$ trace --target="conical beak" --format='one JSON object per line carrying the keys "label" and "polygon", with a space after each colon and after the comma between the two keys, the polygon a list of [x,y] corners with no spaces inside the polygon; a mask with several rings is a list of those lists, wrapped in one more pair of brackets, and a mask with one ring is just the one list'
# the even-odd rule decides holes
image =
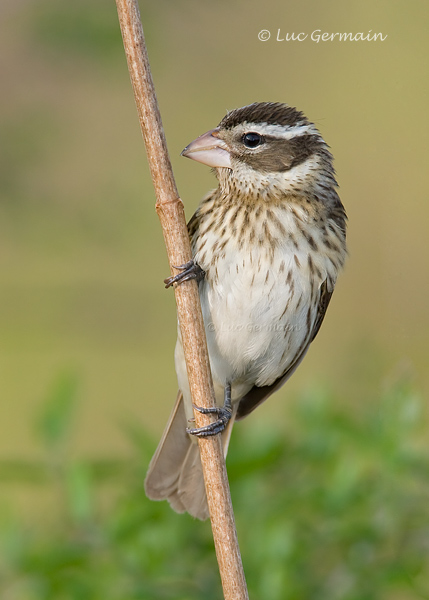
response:
{"label": "conical beak", "polygon": [[182,151],[181,155],[215,168],[222,167],[231,168],[230,154],[227,145],[219,138],[217,136],[219,129],[215,128],[202,135],[192,142]]}

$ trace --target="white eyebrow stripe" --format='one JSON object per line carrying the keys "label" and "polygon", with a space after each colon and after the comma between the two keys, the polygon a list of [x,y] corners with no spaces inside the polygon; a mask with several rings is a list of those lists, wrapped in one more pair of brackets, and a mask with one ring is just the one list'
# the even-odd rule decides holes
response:
{"label": "white eyebrow stripe", "polygon": [[254,131],[259,133],[262,135],[267,135],[284,139],[290,139],[308,134],[320,135],[319,133],[313,124],[303,125],[296,125],[291,127],[274,124],[260,123],[259,124],[246,122],[244,125],[247,131]]}

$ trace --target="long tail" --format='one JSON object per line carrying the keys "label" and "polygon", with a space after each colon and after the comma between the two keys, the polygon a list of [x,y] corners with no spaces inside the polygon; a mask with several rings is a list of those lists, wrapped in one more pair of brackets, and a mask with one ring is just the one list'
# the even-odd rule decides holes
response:
{"label": "long tail", "polygon": [[[188,512],[194,517],[203,520],[207,519],[209,515],[199,450],[197,440],[185,432],[188,423],[186,418],[182,393],[179,391],[175,405],[157,449],[150,463],[145,481],[145,490],[148,497],[153,500],[162,500],[167,499],[174,510],[179,513]],[[225,456],[226,454],[234,420],[234,416],[222,434],[222,440]]]}

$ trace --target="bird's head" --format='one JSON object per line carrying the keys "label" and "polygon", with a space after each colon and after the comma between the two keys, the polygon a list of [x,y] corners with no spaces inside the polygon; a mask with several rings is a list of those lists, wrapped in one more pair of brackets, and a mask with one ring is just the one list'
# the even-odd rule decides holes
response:
{"label": "bird's head", "polygon": [[216,128],[197,138],[183,150],[182,155],[215,168],[220,186],[225,194],[236,193],[260,198],[289,195],[326,194],[327,190],[334,190],[336,185],[331,155],[326,144],[315,126],[298,110],[285,104],[266,102],[253,104],[228,112]]}

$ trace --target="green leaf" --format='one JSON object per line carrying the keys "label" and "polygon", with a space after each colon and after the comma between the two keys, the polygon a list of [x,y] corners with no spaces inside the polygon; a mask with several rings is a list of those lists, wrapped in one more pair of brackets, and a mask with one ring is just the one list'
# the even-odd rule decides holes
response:
{"label": "green leaf", "polygon": [[54,447],[63,442],[68,435],[71,428],[76,402],[78,386],[78,380],[76,374],[67,372],[60,375],[53,384],[52,388],[44,402],[39,418],[37,420],[37,430],[43,442],[50,448]]}

